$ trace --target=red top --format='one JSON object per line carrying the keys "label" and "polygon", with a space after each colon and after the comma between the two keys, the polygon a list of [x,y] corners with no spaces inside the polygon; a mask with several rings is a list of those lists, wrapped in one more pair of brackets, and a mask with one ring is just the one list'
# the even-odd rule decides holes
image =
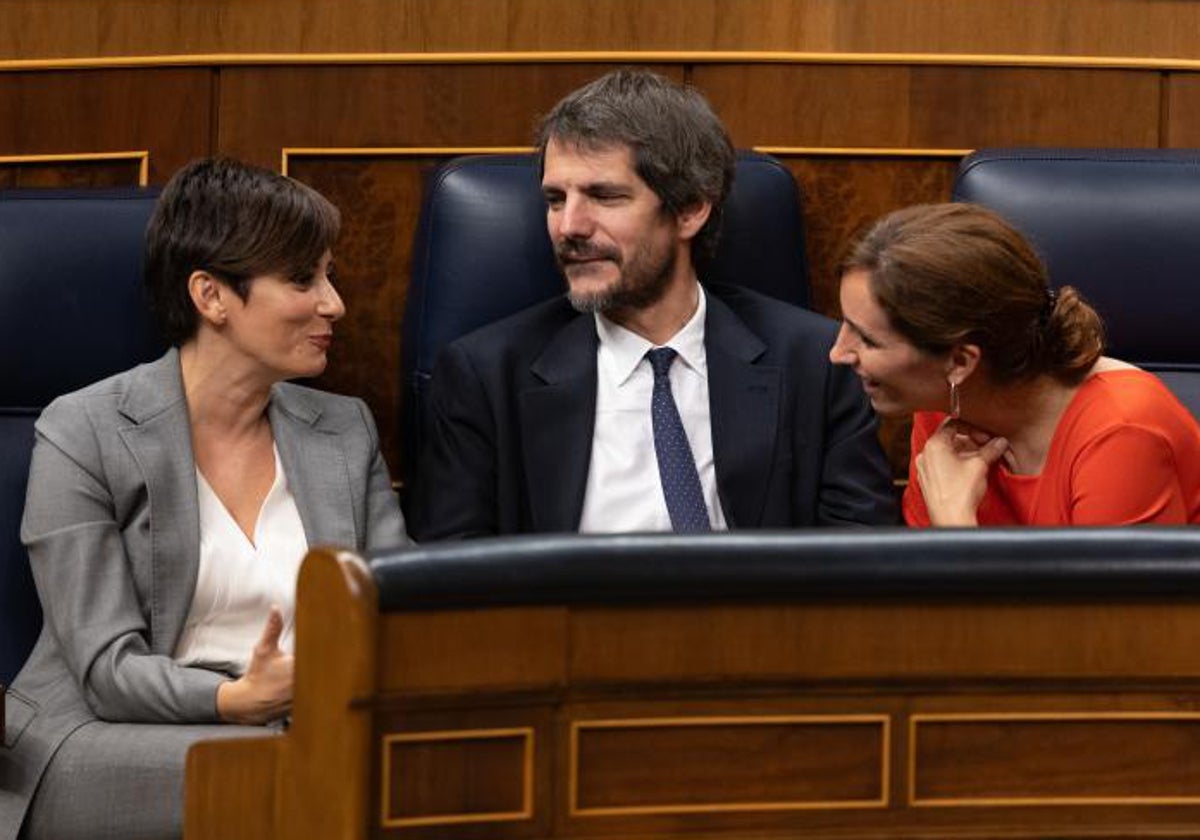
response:
{"label": "red top", "polygon": [[[1142,523],[1173,524],[1200,524],[1200,426],[1157,377],[1142,370],[1125,369],[1092,374],[1078,389],[1056,427],[1041,475],[1013,475],[1000,460],[989,472],[987,490],[976,515],[980,525],[1116,525]],[[908,525],[925,528],[931,524],[917,478],[914,459],[945,417],[939,412],[917,412],[914,416],[909,482],[902,503]]]}

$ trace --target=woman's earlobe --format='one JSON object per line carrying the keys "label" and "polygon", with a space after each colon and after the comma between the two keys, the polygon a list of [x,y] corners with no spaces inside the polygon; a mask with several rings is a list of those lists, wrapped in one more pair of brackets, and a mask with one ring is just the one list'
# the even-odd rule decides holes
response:
{"label": "woman's earlobe", "polygon": [[221,284],[210,273],[203,271],[194,271],[189,277],[187,286],[189,295],[200,316],[215,326],[223,325],[226,321],[228,316],[221,292]]}

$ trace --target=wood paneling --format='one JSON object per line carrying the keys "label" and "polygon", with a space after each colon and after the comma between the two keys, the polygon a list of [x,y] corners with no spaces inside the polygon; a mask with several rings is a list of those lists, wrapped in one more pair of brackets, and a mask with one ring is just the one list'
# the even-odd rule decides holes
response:
{"label": "wood paneling", "polygon": [[887,742],[886,718],[873,719],[745,716],[738,718],[659,718],[648,721],[580,721],[576,725],[569,771],[575,781],[570,809],[577,816],[736,811],[774,811],[819,808],[877,807],[886,804]]}
{"label": "wood paneling", "polygon": [[[1079,679],[1140,675],[1159,678],[1200,677],[1200,656],[1190,642],[1191,632],[1200,632],[1200,617],[1192,608],[1164,602],[1151,606],[1123,605],[975,603],[961,608],[938,602],[875,606],[865,609],[849,604],[821,602],[801,611],[774,607],[715,607],[703,612],[662,608],[649,623],[626,611],[577,609],[571,615],[570,678],[577,684],[604,684],[616,681],[664,682],[686,675],[701,681],[707,675],[768,682],[785,676],[851,680],[872,677],[936,680],[943,678],[993,680],[1026,677],[1034,673]],[[1028,640],[1020,658],[1012,656],[1013,638]],[[1110,635],[1114,622],[1126,630],[1120,638]],[[794,640],[786,646],[774,644],[779,637]]]}
{"label": "wood paneling", "polygon": [[219,148],[224,152],[268,166],[278,167],[281,147],[438,147],[531,145],[538,116],[571,90],[611,69],[608,65],[483,65],[438,67],[309,67],[228,69],[221,73]]}
{"label": "wood paneling", "polygon": [[161,183],[191,158],[211,153],[212,99],[212,71],[204,69],[156,69],[0,74],[0,155],[63,154],[149,150],[151,183]]}
{"label": "wood paneling", "polygon": [[[186,762],[186,772],[189,784],[184,829],[188,840],[258,840],[273,836],[275,825],[273,810],[262,805],[272,799],[280,753],[284,746],[283,739],[278,736],[246,739],[222,739],[196,743],[189,750]],[[208,815],[231,806],[235,808],[239,818],[222,822],[209,820]],[[236,793],[236,799],[230,801],[229,792]]]}
{"label": "wood paneling", "polygon": [[571,50],[754,50],[979,53],[1200,57],[1200,6],[1190,0],[1059,0],[1031,3],[1026,0],[975,0],[957,3],[940,0],[656,0],[574,0],[566,13],[560,0],[365,0],[351,4],[334,0],[257,0],[253,3],[223,0],[201,3],[147,3],[142,0],[8,0],[0,6],[0,57],[27,58],[204,53]]}
{"label": "wood paneling", "polygon": [[385,793],[382,822],[385,827],[422,824],[443,825],[528,819],[532,817],[534,732],[531,727],[513,730],[453,730],[423,733],[400,733],[384,736],[383,789]]}
{"label": "wood paneling", "polygon": [[[1148,800],[1200,804],[1200,759],[1196,747],[1200,739],[1200,715],[1044,715],[1034,716],[968,716],[914,721],[914,802],[929,805],[1061,805],[1082,800],[1127,804]],[[1058,746],[1053,751],[1044,748],[1049,742]]]}
{"label": "wood paneling", "polygon": [[1158,145],[1159,117],[1158,75],[1139,71],[1041,69],[989,67],[921,67],[786,65],[709,65],[697,67],[691,76],[725,120],[737,145],[774,146],[934,148],[970,149],[987,145],[1079,145],[1151,147]]}
{"label": "wood paneling", "polygon": [[1178,73],[1169,75],[1166,79],[1166,128],[1164,145],[1175,148],[1200,147],[1200,74],[1190,73]]}
{"label": "wood paneling", "polygon": [[[296,702],[293,726],[279,740],[206,745],[201,774],[188,769],[188,838],[232,836],[252,824],[265,840],[381,836],[431,840],[533,840],[537,838],[883,838],[1196,837],[1200,832],[1200,733],[1200,657],[1193,648],[1200,624],[1192,599],[1100,600],[1075,591],[1005,604],[945,593],[936,603],[902,594],[821,604],[799,598],[768,605],[726,601],[715,591],[701,600],[513,608],[377,613],[378,597],[360,562],[343,554],[340,573],[329,551],[311,551],[302,570],[299,593]],[[535,690],[510,675],[544,671],[550,649],[576,663],[560,682]],[[476,822],[382,827],[385,801],[391,813],[490,818]],[[436,670],[444,676],[437,694],[418,683]],[[223,756],[229,766],[253,765],[253,772],[217,773]],[[531,778],[525,732],[534,734]],[[405,745],[384,761],[385,743]],[[280,745],[274,758],[259,749]],[[475,746],[452,743],[465,735]]]}
{"label": "wood paneling", "polygon": [[401,665],[383,676],[382,691],[419,695],[462,689],[464,675],[469,674],[473,684],[482,679],[496,689],[531,691],[557,688],[566,681],[566,611],[559,609],[515,608],[490,615],[471,610],[389,615],[381,628],[380,644],[385,656]]}
{"label": "wood paneling", "polygon": [[0,160],[0,189],[49,188],[78,188],[135,186],[139,184],[140,162],[136,160],[90,161],[17,162]]}

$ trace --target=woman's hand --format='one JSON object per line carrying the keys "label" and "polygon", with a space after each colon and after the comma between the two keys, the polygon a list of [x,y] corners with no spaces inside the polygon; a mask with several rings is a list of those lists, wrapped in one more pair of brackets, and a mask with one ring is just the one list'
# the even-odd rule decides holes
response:
{"label": "woman's hand", "polygon": [[1006,438],[994,437],[963,422],[947,418],[930,438],[915,460],[919,485],[933,526],[977,526],[976,513],[986,491],[988,470],[1008,450]]}
{"label": "woman's hand", "polygon": [[279,641],[283,628],[282,614],[278,606],[272,606],[261,637],[253,649],[246,672],[242,677],[219,685],[217,693],[217,708],[219,717],[225,722],[255,725],[270,723],[287,715],[291,708],[293,689],[293,671],[294,657],[279,649]]}

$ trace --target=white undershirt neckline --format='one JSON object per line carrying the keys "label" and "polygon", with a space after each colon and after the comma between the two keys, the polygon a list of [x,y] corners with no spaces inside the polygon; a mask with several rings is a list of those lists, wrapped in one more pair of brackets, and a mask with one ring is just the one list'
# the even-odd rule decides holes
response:
{"label": "white undershirt neckline", "polygon": [[[645,353],[657,345],[598,313],[594,315],[598,337],[596,409],[591,456],[579,532],[672,531],[659,476],[650,409],[653,390],[653,371]],[[705,338],[706,294],[700,286],[697,309],[687,323],[664,345],[679,354],[669,373],[672,391],[696,463],[712,529],[721,530],[728,528],[718,497],[712,439]]]}
{"label": "white undershirt neckline", "polygon": [[256,519],[253,542],[248,538],[197,467],[196,472],[200,530],[199,568],[192,603],[173,657],[181,664],[207,667],[239,674],[244,672],[252,648],[260,637],[272,603],[281,606],[285,625],[279,646],[290,654],[294,641],[295,590],[299,567],[308,546],[299,512],[287,481],[277,447],[273,447],[275,478]]}

